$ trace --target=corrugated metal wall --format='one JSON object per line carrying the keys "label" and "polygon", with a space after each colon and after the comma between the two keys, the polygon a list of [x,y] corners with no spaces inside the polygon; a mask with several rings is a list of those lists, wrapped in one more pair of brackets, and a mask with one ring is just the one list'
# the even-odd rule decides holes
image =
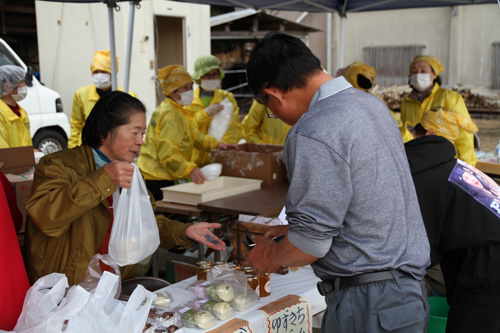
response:
{"label": "corrugated metal wall", "polygon": [[383,87],[386,87],[394,85],[405,85],[408,81],[408,71],[409,65],[415,56],[424,53],[425,45],[404,45],[402,46],[389,46],[367,47],[363,47],[363,57],[365,63],[375,68],[377,73],[375,83]]}
{"label": "corrugated metal wall", "polygon": [[492,69],[493,67],[492,80],[492,88],[495,89],[500,89],[500,42],[496,42],[492,44],[493,48],[493,64]]}

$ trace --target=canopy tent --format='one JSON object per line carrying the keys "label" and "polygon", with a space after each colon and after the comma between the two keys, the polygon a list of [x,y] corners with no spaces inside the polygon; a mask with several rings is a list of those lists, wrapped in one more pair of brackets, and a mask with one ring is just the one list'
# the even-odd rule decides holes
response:
{"label": "canopy tent", "polygon": [[456,6],[478,4],[493,4],[498,2],[500,5],[500,0],[280,0],[275,2],[271,2],[267,0],[173,0],[175,1],[224,6],[239,7],[256,9],[283,10],[310,12],[329,12],[327,19],[327,70],[332,73],[331,64],[331,26],[332,18],[331,13],[337,12],[340,17],[339,30],[340,37],[339,44],[339,67],[343,67],[343,59],[344,19],[348,13],[385,10],[436,7]]}
{"label": "canopy tent", "polygon": [[[327,24],[327,37],[328,49],[327,62],[330,67],[331,51],[331,13],[336,12],[340,15],[340,32],[339,65],[343,66],[343,29],[344,17],[349,13],[368,11],[433,7],[454,6],[480,4],[493,4],[498,2],[500,5],[500,0],[280,0],[273,2],[266,0],[173,0],[175,1],[214,5],[259,9],[282,10],[288,10],[308,12],[329,12]],[[108,6],[109,29],[111,58],[115,60],[116,54],[113,10],[118,7],[118,2],[122,2],[127,0],[43,0],[55,2],[88,3],[102,2]],[[140,0],[129,1],[130,9],[126,59],[124,91],[128,91],[132,44],[132,37],[134,22],[135,7],[139,6]],[[112,89],[116,91],[117,87],[116,63],[112,60]],[[331,68],[327,69],[331,72]]]}
{"label": "canopy tent", "polygon": [[374,11],[381,10],[402,9],[432,7],[466,5],[475,4],[496,3],[498,0],[401,0],[284,0],[272,2],[265,0],[174,0],[177,1],[214,5],[260,9],[285,10],[317,12],[337,12],[340,16],[344,16],[350,12]]}

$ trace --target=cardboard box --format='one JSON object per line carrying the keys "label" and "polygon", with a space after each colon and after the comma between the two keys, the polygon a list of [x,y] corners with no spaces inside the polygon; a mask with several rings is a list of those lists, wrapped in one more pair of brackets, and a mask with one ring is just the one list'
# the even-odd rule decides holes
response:
{"label": "cardboard box", "polygon": [[206,181],[202,184],[186,183],[162,188],[163,196],[163,201],[192,205],[196,205],[199,203],[218,199],[251,191],[260,189],[262,181],[257,179],[244,179],[236,177],[230,177],[222,176],[215,179]]}
{"label": "cardboard box", "polygon": [[275,184],[283,183],[287,182],[286,172],[286,168],[283,157],[283,146],[263,144],[246,143],[238,145],[239,150],[211,150],[211,163],[222,163],[222,171],[221,175],[225,176],[249,178],[254,179],[259,179],[263,180],[262,187],[269,187]]}
{"label": "cardboard box", "polygon": [[17,175],[27,171],[35,165],[34,151],[32,146],[28,146],[24,147],[20,147],[0,149],[0,160],[1,170],[6,176],[12,185],[15,193],[18,207],[22,214],[23,218],[23,224],[19,232],[24,232],[27,214],[25,206],[30,196],[33,180],[22,177]]}
{"label": "cardboard box", "polygon": [[34,150],[33,146],[27,146],[23,147],[8,148],[0,149],[0,160],[3,164],[3,167],[1,169],[4,174],[8,174],[8,173],[16,175],[20,174],[28,170],[35,165]]}
{"label": "cardboard box", "polygon": [[242,266],[246,266],[247,264],[244,259],[246,258],[250,250],[245,243],[246,233],[247,230],[251,236],[256,235],[262,236],[270,226],[263,224],[254,223],[250,222],[246,222],[238,221],[233,226],[233,261],[237,264]]}

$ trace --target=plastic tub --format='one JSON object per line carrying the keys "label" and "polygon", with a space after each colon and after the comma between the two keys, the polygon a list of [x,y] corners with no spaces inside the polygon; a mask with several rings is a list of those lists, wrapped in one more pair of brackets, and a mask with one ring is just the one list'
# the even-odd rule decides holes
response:
{"label": "plastic tub", "polygon": [[445,297],[428,297],[428,301],[430,308],[429,324],[428,333],[445,333],[446,329],[447,318],[449,309],[447,302]]}

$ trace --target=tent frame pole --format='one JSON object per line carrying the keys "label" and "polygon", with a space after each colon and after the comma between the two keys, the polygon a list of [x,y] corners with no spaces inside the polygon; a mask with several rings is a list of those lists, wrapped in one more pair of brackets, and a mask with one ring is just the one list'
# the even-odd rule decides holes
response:
{"label": "tent frame pole", "polygon": [[131,61],[132,54],[133,34],[134,26],[135,10],[135,6],[140,6],[138,1],[130,1],[129,23],[128,28],[127,50],[126,53],[125,75],[124,82],[124,92],[128,92],[129,90],[130,75]]}
{"label": "tent frame pole", "polygon": [[115,31],[114,26],[114,13],[113,11],[115,7],[119,8],[114,0],[106,0],[106,2],[108,9],[109,33],[110,46],[111,60],[111,67],[112,91],[117,90],[117,76],[116,55]]}

